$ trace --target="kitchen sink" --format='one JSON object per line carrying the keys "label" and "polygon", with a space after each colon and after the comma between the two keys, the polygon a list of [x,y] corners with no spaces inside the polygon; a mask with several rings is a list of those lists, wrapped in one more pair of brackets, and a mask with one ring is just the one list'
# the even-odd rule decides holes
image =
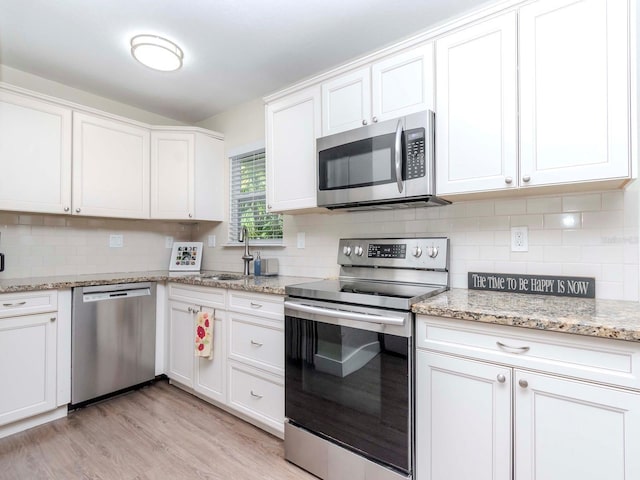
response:
{"label": "kitchen sink", "polygon": [[204,280],[232,281],[243,280],[246,276],[239,274],[223,273],[218,274],[213,274],[201,275],[200,278]]}

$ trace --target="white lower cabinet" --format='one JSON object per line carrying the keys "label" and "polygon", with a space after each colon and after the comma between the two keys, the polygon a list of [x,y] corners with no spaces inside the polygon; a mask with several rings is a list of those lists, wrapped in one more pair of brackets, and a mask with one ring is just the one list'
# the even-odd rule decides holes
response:
{"label": "white lower cabinet", "polygon": [[70,291],[59,294],[62,299],[60,308],[58,308],[58,291],[40,291],[0,295],[0,383],[2,390],[0,397],[0,438],[66,415],[66,405],[70,400]]}
{"label": "white lower cabinet", "polygon": [[[636,377],[640,347],[634,343],[479,324],[472,322],[418,316],[416,335],[416,480],[567,480],[623,480],[640,477],[640,385]],[[608,379],[606,373],[615,355],[620,362]],[[571,367],[576,379],[562,374]],[[620,383],[617,376],[625,373],[626,384]],[[591,363],[590,368],[581,369],[583,363]]]}
{"label": "white lower cabinet", "polygon": [[[168,376],[171,380],[191,389],[205,397],[222,403],[226,403],[226,354],[225,350],[226,328],[226,290],[200,287],[188,287],[180,285],[170,284],[169,289],[168,342]],[[210,317],[214,319],[212,333],[212,358],[196,356],[195,349],[196,321],[198,312],[208,312]]]}
{"label": "white lower cabinet", "polygon": [[[173,284],[169,285],[168,326],[168,357],[167,374],[174,383],[206,399],[211,400],[217,405],[278,436],[283,436],[284,428],[284,316],[283,297],[279,296],[206,287]],[[195,332],[197,312],[203,310],[215,315],[213,335],[213,359],[195,357]]]}

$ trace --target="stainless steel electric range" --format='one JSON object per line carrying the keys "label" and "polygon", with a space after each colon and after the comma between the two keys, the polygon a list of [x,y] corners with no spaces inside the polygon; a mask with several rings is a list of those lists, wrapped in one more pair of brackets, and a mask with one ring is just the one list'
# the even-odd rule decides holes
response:
{"label": "stainless steel electric range", "polygon": [[365,239],[343,239],[339,241],[338,262],[341,266],[339,279],[286,286],[285,317],[286,362],[285,367],[285,458],[325,480],[350,478],[362,480],[411,479],[413,474],[414,454],[414,395],[413,322],[412,305],[449,288],[449,239],[440,237],[421,238]]}

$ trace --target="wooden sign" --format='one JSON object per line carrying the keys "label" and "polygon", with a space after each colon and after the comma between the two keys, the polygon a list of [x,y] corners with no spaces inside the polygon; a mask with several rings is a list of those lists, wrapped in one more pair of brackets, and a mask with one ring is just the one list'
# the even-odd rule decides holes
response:
{"label": "wooden sign", "polygon": [[534,294],[586,298],[595,298],[595,278],[589,277],[550,276],[476,272],[468,272],[468,289],[497,291],[504,292]]}

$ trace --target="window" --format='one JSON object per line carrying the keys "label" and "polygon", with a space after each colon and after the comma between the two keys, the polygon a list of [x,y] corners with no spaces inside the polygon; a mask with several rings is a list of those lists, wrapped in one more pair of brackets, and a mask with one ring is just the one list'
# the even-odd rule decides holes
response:
{"label": "window", "polygon": [[253,244],[266,243],[280,243],[282,237],[283,221],[281,215],[268,213],[266,203],[266,173],[265,154],[264,149],[232,157],[231,156],[230,175],[230,212],[229,243],[238,243],[240,228],[246,227]]}

